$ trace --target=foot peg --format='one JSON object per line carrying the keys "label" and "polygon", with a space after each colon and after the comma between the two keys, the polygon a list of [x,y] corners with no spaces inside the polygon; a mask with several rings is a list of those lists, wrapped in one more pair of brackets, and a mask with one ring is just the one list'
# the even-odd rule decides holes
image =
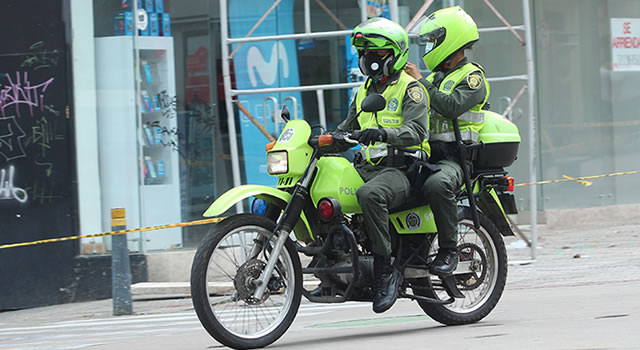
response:
{"label": "foot peg", "polygon": [[440,277],[441,281],[442,279],[443,286],[445,290],[450,297],[457,298],[463,298],[465,297],[460,291],[457,286],[456,281],[456,279],[453,274],[448,275]]}

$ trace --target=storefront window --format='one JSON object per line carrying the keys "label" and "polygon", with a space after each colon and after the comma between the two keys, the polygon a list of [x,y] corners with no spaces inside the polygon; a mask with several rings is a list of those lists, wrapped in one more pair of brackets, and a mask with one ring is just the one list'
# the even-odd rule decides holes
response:
{"label": "storefront window", "polygon": [[[234,186],[226,100],[223,86],[219,2],[200,0],[141,0],[139,5],[132,0],[94,1],[94,23],[96,47],[96,71],[103,208],[126,207],[130,228],[197,220],[217,196]],[[534,11],[537,75],[540,178],[549,179],[629,170],[638,160],[629,146],[639,141],[632,128],[622,127],[632,122],[632,97],[634,71],[612,70],[610,42],[611,26],[635,6],[633,2],[594,0],[584,4],[579,1],[536,1]],[[347,35],[323,38],[256,42],[229,45],[232,88],[240,90],[331,84],[362,81]],[[317,91],[239,95],[232,101],[242,183],[273,185],[276,181],[266,175],[264,148],[270,137],[277,137],[283,125],[277,113],[286,104],[295,118],[303,118],[316,125],[321,122]],[[284,0],[260,22],[273,3],[229,0],[227,6],[230,38],[272,35],[305,33],[304,1]],[[488,78],[527,75],[525,51],[518,39],[509,31],[481,32],[481,39],[467,55],[484,67]],[[627,178],[605,179],[585,189],[588,199],[567,195],[574,190],[564,186],[547,190],[540,198],[540,208],[580,207],[633,202]],[[361,22],[361,9],[358,1],[310,1],[310,32],[349,30]],[[130,235],[130,250],[141,251],[193,248],[210,227],[196,226]],[[529,179],[528,100],[525,94],[509,113],[523,136],[518,161],[509,170],[519,183]],[[328,89],[323,92],[326,129],[331,131],[345,118],[351,97],[347,89]],[[435,0],[426,13],[451,5],[462,5],[475,19],[480,28],[504,26],[502,22],[485,3]],[[491,82],[490,109],[501,114],[527,82],[522,79]],[[512,25],[523,25],[522,4],[504,0],[494,0],[493,4]],[[405,27],[424,2],[399,0],[397,19]],[[366,11],[389,17],[388,1],[370,1]],[[520,210],[528,208],[528,190],[517,192]],[[412,44],[408,61],[420,64],[422,56]],[[263,134],[254,124],[265,125],[268,135]],[[109,219],[103,218],[103,229],[109,230]],[[138,21],[143,29],[133,28]]]}
{"label": "storefront window", "polygon": [[[540,153],[542,177],[548,179],[606,174],[637,169],[640,159],[637,150],[640,146],[635,90],[640,72],[640,65],[619,66],[613,65],[635,55],[634,45],[620,46],[619,56],[613,57],[615,37],[637,37],[640,30],[640,21],[632,15],[639,13],[640,5],[634,1],[595,1],[535,1],[536,35],[540,129]],[[590,207],[637,202],[638,192],[633,176],[615,176],[595,180],[587,187],[578,183],[559,185],[545,185],[543,195],[545,209]]]}
{"label": "storefront window", "polygon": [[[219,52],[219,33],[212,16],[217,12],[208,1],[195,1],[145,0],[135,4],[131,1],[94,1],[94,19],[96,42],[98,113],[101,144],[101,172],[103,183],[103,203],[105,207],[126,206],[130,227],[149,226],[197,220],[216,197],[232,185],[227,120],[223,100]],[[208,227],[196,226],[130,235],[130,250],[151,251],[195,246]],[[134,29],[136,21],[143,29]]]}

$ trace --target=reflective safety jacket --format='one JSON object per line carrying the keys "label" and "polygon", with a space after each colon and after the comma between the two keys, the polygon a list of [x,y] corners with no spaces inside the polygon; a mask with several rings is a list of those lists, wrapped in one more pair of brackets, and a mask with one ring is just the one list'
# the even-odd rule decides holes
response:
{"label": "reflective safety jacket", "polygon": [[[355,101],[356,110],[359,114],[357,121],[361,130],[369,128],[392,128],[401,126],[404,122],[404,118],[402,108],[402,103],[406,93],[412,94],[411,90],[408,93],[408,85],[416,80],[402,70],[396,82],[387,86],[382,93],[388,104],[385,109],[377,112],[377,119],[372,112],[361,112],[361,104],[367,95],[367,91],[373,80],[369,79],[358,89]],[[369,164],[379,164],[387,154],[388,143],[384,142],[375,142],[373,145],[363,146],[364,156]],[[427,155],[430,155],[429,135],[428,130],[423,143],[403,148],[412,149],[421,149],[425,151]],[[427,107],[429,104],[429,96],[420,83],[416,87],[422,89],[423,95],[427,100]],[[428,118],[425,128],[429,123]]]}
{"label": "reflective safety jacket", "polygon": [[[472,72],[479,72],[486,87],[486,95],[483,101],[473,107],[468,111],[458,117],[461,133],[462,141],[478,142],[478,133],[484,122],[484,112],[482,109],[486,103],[490,92],[489,85],[484,76],[484,71],[482,67],[475,63],[467,63],[445,77],[440,84],[438,90],[443,93],[450,95],[460,83],[464,81]],[[430,112],[430,141],[455,142],[455,137],[452,120],[441,115],[432,108]],[[433,84],[435,73],[431,73],[426,79]]]}

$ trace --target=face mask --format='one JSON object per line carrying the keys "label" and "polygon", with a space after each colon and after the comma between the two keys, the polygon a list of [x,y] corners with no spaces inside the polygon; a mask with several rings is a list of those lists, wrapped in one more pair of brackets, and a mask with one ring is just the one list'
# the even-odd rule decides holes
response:
{"label": "face mask", "polygon": [[361,70],[364,75],[370,76],[375,79],[381,79],[383,76],[383,68],[385,61],[386,56],[381,56],[373,52],[370,52],[360,57],[359,64]]}

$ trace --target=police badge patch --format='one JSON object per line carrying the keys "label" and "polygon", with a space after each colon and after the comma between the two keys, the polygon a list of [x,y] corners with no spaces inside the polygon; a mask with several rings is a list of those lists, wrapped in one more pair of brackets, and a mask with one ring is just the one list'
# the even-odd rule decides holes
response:
{"label": "police badge patch", "polygon": [[467,79],[467,83],[471,89],[476,89],[481,85],[482,79],[481,75],[476,73],[468,76],[467,75],[466,81]]}
{"label": "police badge patch", "polygon": [[398,107],[398,100],[395,98],[393,98],[389,100],[387,109],[392,112],[396,111]]}
{"label": "police badge patch", "polygon": [[411,87],[408,91],[409,96],[413,101],[417,103],[421,103],[424,99],[424,91],[421,87],[417,86],[413,86],[415,87]]}
{"label": "police badge patch", "polygon": [[443,90],[444,89],[446,91],[451,90],[454,84],[454,81],[450,80],[448,81],[444,84]]}

